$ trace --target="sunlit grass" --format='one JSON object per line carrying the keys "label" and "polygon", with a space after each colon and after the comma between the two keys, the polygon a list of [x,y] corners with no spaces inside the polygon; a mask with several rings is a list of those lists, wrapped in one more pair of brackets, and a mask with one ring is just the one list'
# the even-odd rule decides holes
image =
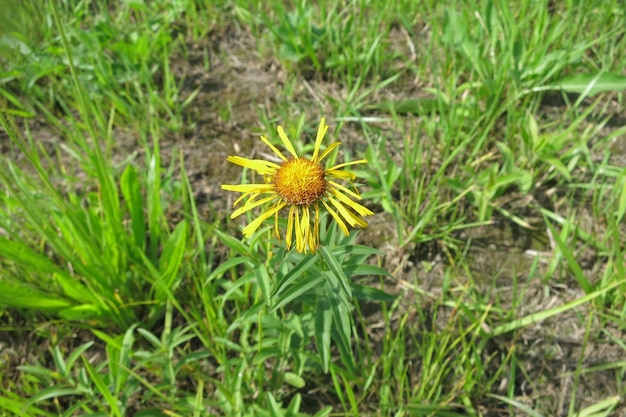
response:
{"label": "sunlit grass", "polygon": [[[0,23],[12,19],[0,34],[0,144],[4,153],[0,167],[0,375],[0,414],[33,416],[112,415],[232,416],[423,415],[617,415],[623,406],[625,363],[615,360],[623,355],[626,189],[624,107],[626,38],[622,2],[475,1],[263,2],[249,0],[120,2],[47,2],[10,11],[0,2]],[[339,153],[328,154],[328,165],[367,159],[354,169],[363,204],[374,211],[369,228],[346,237],[327,214],[320,217],[320,250],[313,254],[297,254],[275,238],[273,221],[261,223],[243,240],[218,185],[241,180],[220,154],[257,159],[268,156],[249,140],[284,126],[298,154],[313,153],[316,128],[325,115],[331,139],[343,142]],[[610,381],[600,393],[585,391],[598,380]],[[559,394],[558,401],[539,394],[548,389]],[[250,82],[260,76],[270,92],[260,92],[262,85]],[[15,355],[26,346],[32,347],[20,361]],[[278,218],[280,228],[288,226],[288,218]],[[208,171],[225,175],[206,179]]]}

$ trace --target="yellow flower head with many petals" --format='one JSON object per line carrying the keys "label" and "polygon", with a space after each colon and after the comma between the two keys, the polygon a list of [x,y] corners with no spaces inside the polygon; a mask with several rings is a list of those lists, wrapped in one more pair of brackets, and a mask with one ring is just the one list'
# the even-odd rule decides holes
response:
{"label": "yellow flower head with many petals", "polygon": [[251,169],[264,177],[265,183],[259,184],[222,185],[222,189],[244,193],[234,202],[234,208],[247,198],[244,204],[231,214],[232,219],[258,206],[271,203],[270,207],[264,211],[242,230],[245,237],[250,237],[264,221],[275,216],[275,235],[280,239],[278,223],[279,213],[283,208],[288,208],[286,243],[289,250],[295,239],[295,248],[299,253],[315,252],[319,244],[319,220],[322,207],[326,209],[345,234],[349,234],[348,225],[352,227],[367,227],[367,222],[362,218],[374,213],[355,201],[361,199],[359,194],[336,181],[347,181],[351,184],[355,177],[354,173],[342,169],[347,166],[366,163],[365,159],[339,164],[327,169],[321,163],[341,142],[333,142],[321,153],[321,143],[328,129],[322,117],[317,134],[313,154],[310,159],[297,154],[294,147],[281,126],[277,128],[278,134],[288,154],[287,156],[280,151],[265,137],[261,135],[261,140],[283,161],[278,164],[270,161],[231,156],[226,159],[230,162]]}

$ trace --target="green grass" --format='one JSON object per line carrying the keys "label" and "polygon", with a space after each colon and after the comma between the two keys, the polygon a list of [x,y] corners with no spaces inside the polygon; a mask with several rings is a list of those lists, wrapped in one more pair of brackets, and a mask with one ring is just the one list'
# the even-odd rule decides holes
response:
{"label": "green grass", "polygon": [[[624,350],[626,271],[625,263],[626,159],[624,91],[626,87],[626,16],[622,1],[380,1],[264,2],[249,0],[128,1],[0,2],[0,301],[0,415],[47,416],[450,416],[515,415],[608,416],[625,412]],[[262,158],[261,133],[277,144],[276,126],[282,124],[299,151],[310,152],[320,116],[328,118],[330,138],[344,142],[328,163],[367,158],[356,170],[364,204],[376,212],[368,229],[343,236],[329,216],[322,216],[322,249],[308,256],[285,250],[269,222],[248,239],[241,236],[241,220],[229,220],[232,197],[218,186],[252,180],[227,164],[226,155]]]}

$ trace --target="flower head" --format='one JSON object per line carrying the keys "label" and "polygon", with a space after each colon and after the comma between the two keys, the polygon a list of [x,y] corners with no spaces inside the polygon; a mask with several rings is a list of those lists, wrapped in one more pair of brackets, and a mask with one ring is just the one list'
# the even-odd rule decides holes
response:
{"label": "flower head", "polygon": [[250,159],[237,156],[229,156],[227,161],[256,171],[265,178],[264,184],[221,185],[224,190],[244,193],[234,202],[234,208],[247,198],[244,204],[231,214],[232,219],[258,206],[270,203],[272,204],[242,230],[245,237],[250,237],[264,221],[273,216],[275,217],[275,235],[280,239],[278,224],[279,212],[284,208],[288,209],[286,239],[287,248],[290,248],[295,239],[295,247],[298,252],[316,251],[319,243],[319,226],[320,210],[323,208],[327,210],[345,234],[349,234],[348,226],[366,227],[367,223],[362,217],[374,214],[370,210],[355,201],[362,199],[354,187],[354,191],[336,181],[347,181],[351,184],[355,177],[354,173],[342,169],[347,166],[366,163],[365,159],[339,164],[327,169],[321,163],[341,142],[333,142],[321,152],[321,143],[328,129],[322,117],[317,134],[313,154],[311,158],[298,155],[294,147],[281,126],[276,129],[287,152],[287,156],[280,151],[262,135],[261,139],[283,162],[277,163],[264,160]]}

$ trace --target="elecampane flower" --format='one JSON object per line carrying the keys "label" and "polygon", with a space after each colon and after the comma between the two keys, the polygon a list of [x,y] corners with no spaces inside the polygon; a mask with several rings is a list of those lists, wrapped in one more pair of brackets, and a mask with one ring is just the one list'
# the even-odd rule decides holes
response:
{"label": "elecampane flower", "polygon": [[367,227],[367,222],[362,218],[374,213],[354,200],[362,199],[353,185],[354,191],[336,181],[344,181],[351,183],[356,178],[353,172],[342,170],[347,166],[366,163],[364,159],[336,165],[327,169],[321,163],[341,142],[333,142],[321,152],[321,143],[328,129],[322,117],[317,133],[312,158],[308,158],[297,154],[293,145],[280,125],[277,129],[279,136],[287,152],[287,156],[278,150],[266,137],[261,136],[261,140],[278,156],[282,162],[276,163],[270,161],[231,156],[226,159],[230,162],[251,169],[264,177],[266,183],[258,184],[222,185],[222,189],[243,193],[234,203],[234,208],[245,200],[243,204],[231,214],[232,219],[259,206],[270,204],[261,214],[243,229],[244,236],[250,237],[266,219],[275,216],[275,235],[281,239],[278,225],[279,213],[284,208],[288,210],[287,218],[286,243],[288,250],[295,240],[295,249],[302,254],[308,251],[315,252],[319,244],[319,228],[320,210],[326,209],[345,234],[349,234],[349,227]]}

